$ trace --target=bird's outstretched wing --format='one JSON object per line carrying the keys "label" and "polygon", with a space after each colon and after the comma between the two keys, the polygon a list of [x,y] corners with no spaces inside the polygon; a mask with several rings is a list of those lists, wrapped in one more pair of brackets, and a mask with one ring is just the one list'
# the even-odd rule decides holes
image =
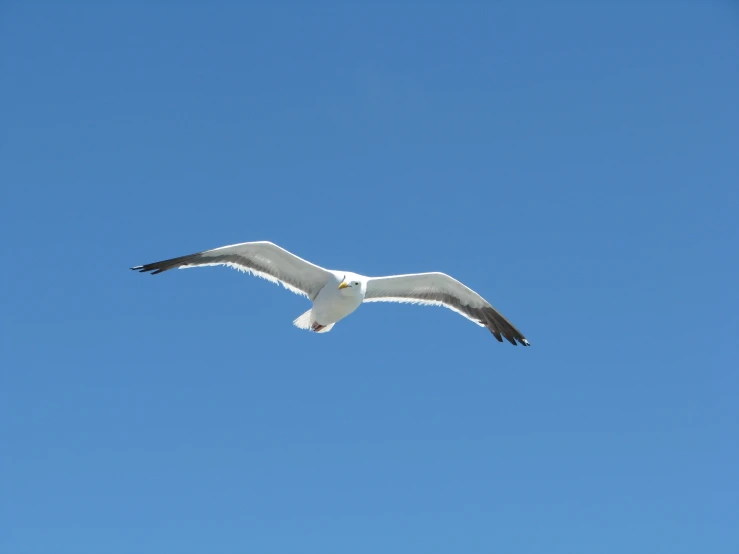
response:
{"label": "bird's outstretched wing", "polygon": [[460,314],[481,326],[487,327],[499,342],[504,338],[514,345],[518,343],[528,347],[529,343],[525,338],[509,321],[478,294],[458,281],[443,273],[423,273],[417,274],[400,275],[372,278],[368,280],[364,302],[394,302],[443,306]]}
{"label": "bird's outstretched wing", "polygon": [[279,283],[289,290],[314,300],[331,275],[329,271],[307,261],[270,242],[261,241],[259,242],[249,242],[226,246],[193,254],[131,268],[140,272],[150,272],[156,274],[175,268],[187,268],[199,266],[224,265],[261,277],[275,283]]}

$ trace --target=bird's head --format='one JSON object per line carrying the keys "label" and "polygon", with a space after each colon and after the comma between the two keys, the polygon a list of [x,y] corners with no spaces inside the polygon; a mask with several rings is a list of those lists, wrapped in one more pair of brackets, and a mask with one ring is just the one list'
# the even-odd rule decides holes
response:
{"label": "bird's head", "polygon": [[353,275],[347,274],[343,278],[337,288],[344,294],[354,295],[355,294],[361,294],[364,288],[363,284],[363,280],[357,275]]}

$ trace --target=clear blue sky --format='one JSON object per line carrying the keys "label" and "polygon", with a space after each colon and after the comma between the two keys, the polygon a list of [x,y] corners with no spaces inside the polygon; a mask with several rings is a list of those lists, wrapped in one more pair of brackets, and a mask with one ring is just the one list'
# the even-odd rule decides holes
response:
{"label": "clear blue sky", "polygon": [[[4,554],[279,553],[735,553],[739,547],[739,410],[738,406],[739,8],[729,2],[595,3],[540,2],[400,4],[298,3],[15,2],[0,7],[3,257],[0,549]],[[368,304],[325,335],[309,334],[290,325],[309,303],[273,285],[221,267],[181,271],[153,277],[131,273],[130,266],[237,242],[269,239],[318,264],[372,275],[437,270],[449,273],[483,294],[532,340],[530,349],[497,343],[490,334],[446,309]]]}

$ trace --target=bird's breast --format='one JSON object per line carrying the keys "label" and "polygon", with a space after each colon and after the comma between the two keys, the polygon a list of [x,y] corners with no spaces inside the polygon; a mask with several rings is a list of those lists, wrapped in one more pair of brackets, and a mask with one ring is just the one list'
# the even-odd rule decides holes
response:
{"label": "bird's breast", "polygon": [[314,305],[315,320],[324,325],[334,323],[350,314],[361,304],[362,300],[361,296],[357,295],[343,295],[338,289],[334,292],[322,291],[316,299]]}

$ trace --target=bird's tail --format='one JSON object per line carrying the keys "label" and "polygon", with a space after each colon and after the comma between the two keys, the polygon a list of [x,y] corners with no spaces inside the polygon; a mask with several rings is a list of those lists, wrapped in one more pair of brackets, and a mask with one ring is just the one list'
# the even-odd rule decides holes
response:
{"label": "bird's tail", "polygon": [[311,329],[312,323],[311,318],[312,312],[312,308],[294,320],[293,323],[298,328],[307,330]]}
{"label": "bird's tail", "polygon": [[[294,320],[293,323],[295,326],[301,329],[309,330],[313,329],[312,309],[306,312]],[[330,331],[333,327],[334,323],[321,327],[319,330],[316,330],[317,333],[325,333]]]}

